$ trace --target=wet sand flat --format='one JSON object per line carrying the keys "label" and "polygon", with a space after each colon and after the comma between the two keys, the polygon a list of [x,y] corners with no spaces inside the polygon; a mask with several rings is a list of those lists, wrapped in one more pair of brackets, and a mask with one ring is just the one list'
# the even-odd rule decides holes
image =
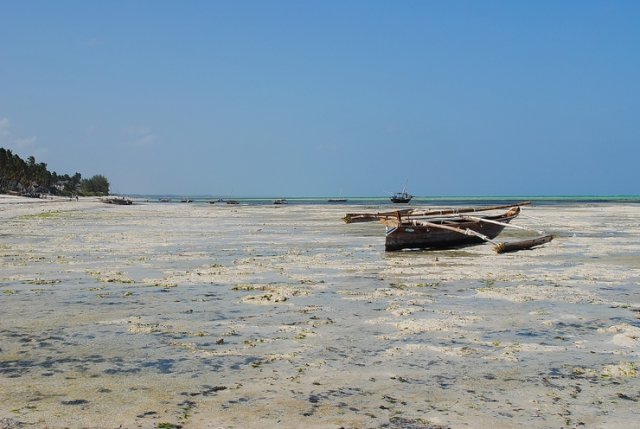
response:
{"label": "wet sand flat", "polygon": [[[490,245],[435,252],[384,252],[384,227],[378,223],[344,225],[339,218],[355,208],[339,205],[242,206],[152,203],[118,207],[88,200],[44,202],[2,197],[0,207],[0,427],[137,428],[467,428],[632,427],[640,417],[640,206],[633,204],[582,204],[526,207],[514,223],[554,233],[557,239],[541,248],[496,256]],[[499,238],[519,237],[521,233],[506,231]]]}

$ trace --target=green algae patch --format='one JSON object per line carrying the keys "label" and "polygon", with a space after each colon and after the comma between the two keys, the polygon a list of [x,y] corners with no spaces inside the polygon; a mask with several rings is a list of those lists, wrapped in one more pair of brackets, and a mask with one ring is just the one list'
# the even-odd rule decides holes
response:
{"label": "green algae patch", "polygon": [[123,273],[119,271],[106,272],[94,271],[89,271],[88,274],[94,277],[98,282],[103,283],[132,284],[136,282]]}
{"label": "green algae patch", "polygon": [[22,281],[23,284],[40,285],[54,285],[62,282],[58,279],[48,279],[36,278],[34,279],[30,279]]}
{"label": "green algae patch", "polygon": [[638,376],[638,368],[634,363],[630,362],[621,362],[618,364],[610,365],[606,365],[603,369],[602,373],[602,377],[609,378],[607,377],[616,378],[633,378]]}
{"label": "green algae patch", "polygon": [[68,212],[56,210],[57,211],[46,211],[41,213],[31,214],[25,215],[20,217],[20,219],[26,219],[24,220],[33,219],[59,219],[64,217]]}
{"label": "green algae patch", "polygon": [[179,429],[183,427],[180,425],[175,424],[171,423],[162,422],[157,424],[157,429]]}

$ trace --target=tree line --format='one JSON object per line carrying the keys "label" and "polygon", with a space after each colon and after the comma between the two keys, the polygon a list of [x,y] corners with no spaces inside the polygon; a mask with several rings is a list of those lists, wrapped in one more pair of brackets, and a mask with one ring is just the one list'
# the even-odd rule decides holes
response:
{"label": "tree line", "polygon": [[79,195],[89,196],[94,195],[108,195],[110,185],[106,177],[102,175],[96,175],[88,179],[83,179],[80,173],[75,173],[72,177],[67,174],[61,175],[49,171],[45,162],[37,163],[34,156],[30,156],[25,160],[10,150],[0,147],[0,193],[16,193],[31,196],[38,196],[45,194],[68,196]]}

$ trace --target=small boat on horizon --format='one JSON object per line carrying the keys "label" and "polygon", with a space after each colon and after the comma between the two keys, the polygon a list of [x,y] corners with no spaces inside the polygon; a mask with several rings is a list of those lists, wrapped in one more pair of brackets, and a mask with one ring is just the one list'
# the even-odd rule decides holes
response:
{"label": "small boat on horizon", "polygon": [[413,195],[409,194],[406,190],[407,183],[406,181],[402,191],[403,192],[397,192],[393,194],[390,198],[391,202],[396,203],[409,203],[413,197]]}
{"label": "small boat on horizon", "polygon": [[288,204],[288,201],[285,199],[277,199],[273,201],[273,204],[278,205],[283,205]]}
{"label": "small boat on horizon", "polygon": [[326,200],[330,203],[343,203],[348,201],[347,199],[337,198],[334,198]]}

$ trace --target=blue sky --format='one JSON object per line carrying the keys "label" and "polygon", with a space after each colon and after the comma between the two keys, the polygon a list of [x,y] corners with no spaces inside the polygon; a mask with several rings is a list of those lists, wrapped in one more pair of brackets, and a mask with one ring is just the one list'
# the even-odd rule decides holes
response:
{"label": "blue sky", "polygon": [[199,194],[247,196],[380,196],[400,189],[407,179],[411,193],[422,196],[547,195],[640,194],[640,1],[284,1],[14,1],[0,0],[0,145],[25,157],[32,155],[59,173],[105,174],[116,193]]}

